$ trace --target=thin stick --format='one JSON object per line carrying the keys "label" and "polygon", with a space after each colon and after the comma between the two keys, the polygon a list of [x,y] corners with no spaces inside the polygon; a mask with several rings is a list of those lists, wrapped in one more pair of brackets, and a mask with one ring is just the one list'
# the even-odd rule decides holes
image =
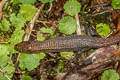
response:
{"label": "thin stick", "polygon": [[81,35],[82,34],[80,25],[78,13],[77,15],[76,13],[75,18],[77,25],[77,35]]}

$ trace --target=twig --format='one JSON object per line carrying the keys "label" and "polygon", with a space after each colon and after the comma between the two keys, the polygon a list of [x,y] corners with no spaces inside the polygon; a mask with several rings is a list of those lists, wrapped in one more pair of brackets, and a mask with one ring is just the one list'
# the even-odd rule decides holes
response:
{"label": "twig", "polygon": [[49,7],[48,12],[50,12],[53,6],[52,2],[51,4],[50,2],[50,9]]}
{"label": "twig", "polygon": [[[33,28],[35,23],[39,16],[45,4],[42,4],[40,8],[38,10],[34,17],[30,22],[30,28],[29,26],[26,30],[26,33],[24,39],[24,41],[28,41]],[[15,66],[17,66],[19,58],[21,54],[22,53],[19,53],[17,58],[16,61]],[[29,28],[29,33],[28,31]]]}
{"label": "twig", "polygon": [[80,25],[78,13],[77,15],[76,13],[75,18],[77,25],[77,35],[81,35],[82,34]]}
{"label": "twig", "polygon": [[45,21],[38,21],[36,22],[40,22],[46,27],[48,26],[46,24],[51,22]]}
{"label": "twig", "polygon": [[10,42],[8,42],[0,42],[0,44],[6,44]]}

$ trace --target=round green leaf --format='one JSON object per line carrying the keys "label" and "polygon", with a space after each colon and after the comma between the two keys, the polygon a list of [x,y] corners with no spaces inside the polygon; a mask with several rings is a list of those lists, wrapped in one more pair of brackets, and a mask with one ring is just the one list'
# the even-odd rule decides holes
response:
{"label": "round green leaf", "polygon": [[46,38],[38,34],[37,35],[37,40],[40,41],[44,41],[45,39]]}
{"label": "round green leaf", "polygon": [[108,24],[105,24],[101,23],[96,25],[97,30],[96,30],[101,37],[105,37],[110,34],[111,30]]}
{"label": "round green leaf", "polygon": [[8,65],[4,67],[2,71],[8,74],[11,74],[15,72],[15,68],[13,63],[9,63]]}
{"label": "round green leaf", "polygon": [[69,59],[73,56],[73,52],[61,52],[61,54],[60,52],[61,56],[65,58],[65,59]]}
{"label": "round green leaf", "polygon": [[78,13],[80,12],[81,4],[76,0],[70,0],[72,1],[67,1],[67,2],[64,6],[65,12],[70,15],[73,16]]}
{"label": "round green leaf", "polygon": [[31,80],[33,79],[29,76],[26,75],[22,76],[21,80]]}
{"label": "round green leaf", "polygon": [[8,80],[1,72],[0,74],[0,80]]}
{"label": "round green leaf", "polygon": [[115,9],[120,9],[120,0],[112,0],[112,7]]}
{"label": "round green leaf", "polygon": [[22,70],[25,70],[27,67],[28,71],[30,71],[36,68],[40,63],[39,63],[41,59],[43,59],[46,55],[45,54],[41,52],[40,54],[28,54],[22,53],[19,60],[20,63],[19,66]]}
{"label": "round green leaf", "polygon": [[31,4],[25,4],[21,6],[20,12],[26,19],[26,20],[30,21],[34,16],[37,10],[38,9],[34,7],[36,6],[32,6]]}
{"label": "round green leaf", "polygon": [[76,22],[72,17],[68,16],[63,18],[62,18],[59,23],[58,26],[59,29],[61,33],[67,34],[71,34],[75,32],[77,28],[77,26]]}
{"label": "round green leaf", "polygon": [[38,0],[41,1],[43,3],[53,2],[55,0]]}
{"label": "round green leaf", "polygon": [[115,70],[111,69],[104,71],[102,75],[102,80],[119,80],[120,79],[119,76],[118,72],[117,74]]}
{"label": "round green leaf", "polygon": [[12,13],[10,16],[10,20],[13,26],[17,28],[21,28],[25,26],[24,25],[26,21],[23,15],[19,13],[18,12],[17,17],[15,13]]}
{"label": "round green leaf", "polygon": [[37,1],[35,0],[13,0],[14,5],[15,4],[19,3],[26,4],[33,4]]}
{"label": "round green leaf", "polygon": [[53,30],[48,28],[43,27],[39,30],[44,33],[49,33],[50,34],[50,38],[53,38],[54,34],[54,31]]}
{"label": "round green leaf", "polygon": [[6,66],[10,59],[8,55],[9,54],[10,54],[9,50],[8,49],[8,45],[2,44],[0,44],[0,60],[1,58],[0,63],[0,67],[2,68]]}
{"label": "round green leaf", "polygon": [[3,19],[0,24],[0,29],[3,31],[8,31],[10,26],[10,25],[9,21],[4,18]]}

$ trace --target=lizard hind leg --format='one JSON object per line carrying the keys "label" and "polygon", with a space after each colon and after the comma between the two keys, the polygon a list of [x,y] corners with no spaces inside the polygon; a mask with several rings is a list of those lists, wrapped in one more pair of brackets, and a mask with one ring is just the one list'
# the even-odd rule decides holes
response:
{"label": "lizard hind leg", "polygon": [[86,51],[90,49],[91,48],[83,48],[79,50],[73,59],[74,62],[77,62],[80,57],[81,54]]}

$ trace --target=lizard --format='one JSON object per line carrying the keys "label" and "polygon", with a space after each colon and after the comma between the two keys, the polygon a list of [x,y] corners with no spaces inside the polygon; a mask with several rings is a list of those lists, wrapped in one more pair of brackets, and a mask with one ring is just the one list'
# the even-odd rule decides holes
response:
{"label": "lizard", "polygon": [[71,51],[78,51],[82,50],[84,51],[88,50],[92,48],[98,48],[108,46],[119,42],[120,40],[120,34],[118,34],[114,36],[109,38],[101,38],[93,37],[85,35],[74,35],[63,37],[61,37],[50,39],[43,41],[24,41],[15,45],[14,49],[15,47],[15,51],[16,50],[20,52],[31,53],[38,53],[42,51],[43,52],[61,52],[68,51],[66,52]]}

